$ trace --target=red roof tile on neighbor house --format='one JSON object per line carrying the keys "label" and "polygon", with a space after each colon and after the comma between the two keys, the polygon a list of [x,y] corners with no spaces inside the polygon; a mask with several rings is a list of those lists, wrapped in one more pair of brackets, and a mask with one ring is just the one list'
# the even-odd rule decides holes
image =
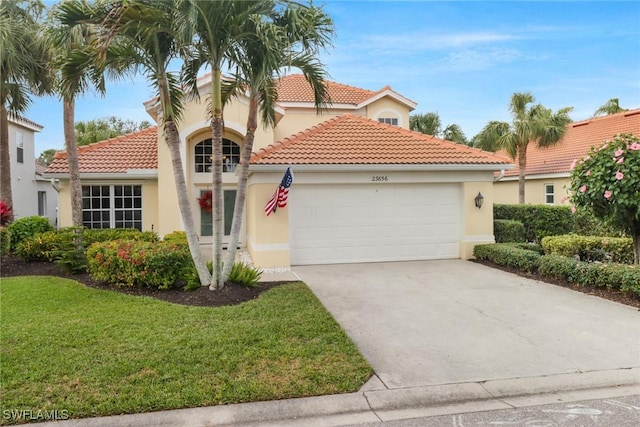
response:
{"label": "red roof tile on neighbor house", "polygon": [[[314,103],[314,93],[310,85],[302,74],[293,74],[284,77],[279,80],[277,84],[278,102],[293,102]],[[333,104],[351,104],[356,105],[374,96],[377,92],[363,89],[338,83],[326,81],[325,83],[330,99]]]}
{"label": "red roof tile on neighbor house", "polygon": [[329,120],[274,144],[253,154],[251,164],[427,164],[431,165],[448,164],[511,164],[506,158],[463,145],[393,126],[380,123],[363,117],[346,114]]}
{"label": "red roof tile on neighbor house", "polygon": [[[151,127],[146,129],[84,146],[79,147],[79,165],[80,173],[124,173],[132,169],[158,169],[157,152],[157,127]],[[57,152],[54,160],[46,171],[47,174],[58,173],[65,174],[69,172],[66,152]]]}
{"label": "red roof tile on neighbor house", "polygon": [[[556,145],[545,148],[539,148],[533,144],[528,146],[527,153],[527,176],[545,174],[569,173],[571,164],[575,159],[579,159],[586,155],[592,146],[598,147],[617,134],[632,133],[640,138],[640,108],[607,116],[589,119],[584,121],[567,124],[567,130],[562,140]],[[516,168],[506,172],[504,176],[518,176],[519,170],[516,163]]]}

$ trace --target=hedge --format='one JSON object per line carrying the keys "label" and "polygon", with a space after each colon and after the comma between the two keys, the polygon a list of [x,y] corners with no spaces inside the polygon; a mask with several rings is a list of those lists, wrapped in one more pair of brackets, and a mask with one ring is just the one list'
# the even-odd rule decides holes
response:
{"label": "hedge", "polygon": [[25,239],[45,232],[52,231],[53,229],[47,218],[39,216],[29,216],[14,221],[8,226],[11,238],[11,249],[15,250],[20,243]]}
{"label": "hedge", "polygon": [[511,267],[523,271],[531,273],[537,271],[540,264],[541,255],[537,252],[531,250],[520,248],[514,245],[506,243],[499,243],[495,244],[475,245],[473,252],[476,259],[489,261],[499,265]]}
{"label": "hedge", "polygon": [[493,221],[494,227],[494,232],[496,243],[525,242],[525,232],[523,223],[519,221],[501,219],[497,219]]}
{"label": "hedge", "polygon": [[164,289],[186,286],[194,277],[195,268],[187,245],[169,242],[152,242],[128,240],[117,240],[108,242],[98,242],[91,245],[87,250],[88,271],[95,280],[132,287],[146,287]]}
{"label": "hedge", "polygon": [[566,206],[540,205],[520,204],[516,205],[494,204],[494,219],[502,219],[519,221],[523,223],[525,231],[525,239],[528,241],[538,241],[547,236],[567,234],[571,232],[573,223],[570,208]]}
{"label": "hedge", "polygon": [[625,292],[632,292],[640,296],[640,270],[637,266],[631,265],[608,263],[591,263],[578,260],[555,254],[542,256],[539,271],[541,274],[584,286],[591,287],[605,287],[611,289],[618,289]]}
{"label": "hedge", "polygon": [[631,238],[602,237],[598,236],[564,235],[562,236],[551,236],[543,238],[541,243],[545,254],[555,254],[567,257],[576,257],[580,260],[590,262],[609,262],[625,264],[633,264],[633,243]]}

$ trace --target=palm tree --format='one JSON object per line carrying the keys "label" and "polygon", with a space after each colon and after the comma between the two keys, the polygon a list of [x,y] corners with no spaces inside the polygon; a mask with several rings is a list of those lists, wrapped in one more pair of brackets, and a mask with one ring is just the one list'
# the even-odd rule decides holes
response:
{"label": "palm tree", "polygon": [[604,104],[597,109],[592,117],[596,117],[614,114],[628,110],[620,107],[618,98],[611,98]]}
{"label": "palm tree", "polygon": [[523,205],[525,201],[526,153],[529,143],[535,144],[540,147],[545,147],[553,145],[559,142],[565,134],[566,126],[571,120],[568,114],[573,108],[569,107],[563,108],[554,113],[540,104],[528,106],[535,101],[534,96],[528,93],[514,93],[511,98],[510,107],[513,119],[511,124],[500,121],[490,121],[475,138],[477,147],[490,151],[505,150],[515,161],[516,157],[519,168],[519,203]]}
{"label": "palm tree", "polygon": [[238,70],[226,93],[248,92],[249,100],[249,111],[247,119],[246,132],[238,170],[238,184],[229,244],[223,270],[222,278],[223,283],[228,276],[235,259],[243,217],[247,186],[249,163],[253,147],[254,138],[258,123],[258,110],[262,111],[262,123],[265,127],[274,125],[275,119],[275,103],[277,99],[275,78],[279,76],[282,68],[296,68],[302,71],[314,92],[314,99],[317,110],[330,101],[324,83],[326,72],[316,58],[317,51],[329,45],[333,34],[333,21],[319,8],[292,4],[276,16],[273,25],[261,29],[268,34],[249,36],[241,41],[242,55],[239,59]]}
{"label": "palm tree", "polygon": [[446,140],[455,142],[461,144],[468,144],[466,137],[461,127],[454,123],[447,126],[442,132],[442,138]]}
{"label": "palm tree", "polygon": [[415,114],[410,116],[410,129],[414,131],[429,135],[436,136],[440,135],[441,129],[441,121],[438,113],[434,112],[430,112],[422,114]]}
{"label": "palm tree", "polygon": [[104,3],[102,7],[95,9],[88,7],[68,11],[76,15],[68,17],[77,23],[91,20],[102,28],[104,37],[100,42],[102,49],[111,49],[111,53],[103,54],[112,70],[118,73],[129,72],[139,68],[143,71],[151,85],[156,89],[161,112],[161,127],[170,152],[179,205],[189,248],[202,286],[210,286],[211,277],[200,249],[189,198],[180,150],[180,139],[176,123],[181,117],[183,105],[183,91],[179,77],[176,73],[168,71],[171,61],[186,54],[186,46],[179,38],[174,26],[175,0],[139,0],[124,2],[114,0]]}
{"label": "palm tree", "polygon": [[178,5],[179,12],[176,21],[177,26],[187,32],[192,32],[195,43],[193,58],[185,68],[187,81],[194,92],[197,86],[197,74],[201,66],[208,65],[211,70],[211,106],[210,110],[213,152],[212,159],[213,237],[213,273],[211,289],[223,288],[222,265],[223,214],[222,203],[223,198],[222,179],[223,164],[222,159],[223,112],[222,91],[222,68],[226,63],[232,67],[238,64],[232,58],[241,58],[242,53],[238,43],[244,38],[256,33],[256,29],[265,24],[265,19],[272,15],[275,5],[275,1],[257,0],[236,1],[228,0],[211,1],[201,0],[181,0]]}
{"label": "palm tree", "polygon": [[23,114],[28,108],[31,102],[30,95],[41,95],[50,92],[52,81],[48,66],[50,58],[50,50],[41,32],[40,22],[44,8],[43,4],[39,1],[32,0],[19,2],[13,1],[6,1],[0,2],[0,145],[0,197],[10,209],[13,205],[11,182],[11,169],[8,127],[8,114]]}

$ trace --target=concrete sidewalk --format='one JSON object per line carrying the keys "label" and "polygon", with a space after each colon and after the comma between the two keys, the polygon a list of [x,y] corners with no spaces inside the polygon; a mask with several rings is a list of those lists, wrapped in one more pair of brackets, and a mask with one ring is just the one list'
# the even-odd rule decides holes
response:
{"label": "concrete sidewalk", "polygon": [[[640,369],[605,371],[532,378],[522,378],[481,382],[414,387],[400,389],[364,389],[357,393],[198,408],[44,423],[37,425],[53,427],[177,427],[240,426],[335,426],[416,418],[420,417],[526,407],[552,403],[640,395],[640,373]],[[375,376],[372,382],[376,388]]]}

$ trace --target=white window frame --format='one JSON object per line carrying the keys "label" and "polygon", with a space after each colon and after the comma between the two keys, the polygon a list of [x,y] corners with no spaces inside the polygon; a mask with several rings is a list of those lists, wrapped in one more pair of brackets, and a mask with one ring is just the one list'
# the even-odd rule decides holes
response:
{"label": "white window frame", "polygon": [[[211,171],[212,162],[211,158],[213,151],[211,138],[208,138],[195,144],[193,152],[194,170],[195,173],[207,173]],[[223,172],[233,173],[239,163],[241,154],[240,145],[234,141],[227,138],[223,138]],[[206,150],[207,146],[206,141],[209,141],[209,150]]]}
{"label": "white window frame", "polygon": [[16,131],[16,159],[17,163],[19,163],[23,164],[24,162],[24,136],[23,132],[19,131]]}
{"label": "white window frame", "polygon": [[[83,201],[83,225],[88,228],[137,228],[142,231],[143,229],[143,189],[141,184],[120,183],[118,184],[99,184],[83,185],[82,197]],[[116,197],[115,192],[115,187],[123,187],[123,192],[125,187],[131,187],[131,196],[120,195]],[[124,202],[125,198],[131,198],[132,202],[132,207],[124,207],[116,208],[116,200],[120,199]],[[93,220],[93,212],[109,212],[108,220]],[[132,219],[128,219],[116,220],[116,212],[122,212],[126,216],[126,212],[132,212]],[[101,199],[99,208],[92,206],[92,199],[98,197]],[[100,196],[93,196],[93,187],[100,187]],[[108,196],[102,194],[102,187],[109,187],[109,192]],[[92,214],[90,220],[85,220],[85,212],[89,212]],[[102,207],[103,201],[108,197],[108,207]],[[140,196],[135,195],[135,187],[140,187]],[[84,187],[89,187],[89,195],[85,196]],[[89,207],[86,209],[85,199],[89,199]],[[140,212],[139,219],[135,219],[135,212]],[[136,206],[135,200],[140,200],[139,206]],[[102,227],[107,221],[110,227]],[[130,227],[126,227],[128,221],[132,223]],[[101,227],[94,227],[97,223]],[[119,226],[118,223],[124,223]]]}
{"label": "white window frame", "polygon": [[378,122],[391,125],[394,126],[399,126],[399,122],[398,118],[390,117],[379,117],[378,120]]}
{"label": "white window frame", "polygon": [[[545,204],[550,205],[556,204],[555,203],[555,188],[554,184],[552,184],[546,183],[548,184],[544,184],[544,188]],[[551,202],[548,201],[550,196],[551,198]],[[551,191],[548,191],[550,187]]]}
{"label": "white window frame", "polygon": [[37,192],[38,202],[38,215],[41,216],[46,217],[47,215],[47,192],[45,191],[39,191]]}

